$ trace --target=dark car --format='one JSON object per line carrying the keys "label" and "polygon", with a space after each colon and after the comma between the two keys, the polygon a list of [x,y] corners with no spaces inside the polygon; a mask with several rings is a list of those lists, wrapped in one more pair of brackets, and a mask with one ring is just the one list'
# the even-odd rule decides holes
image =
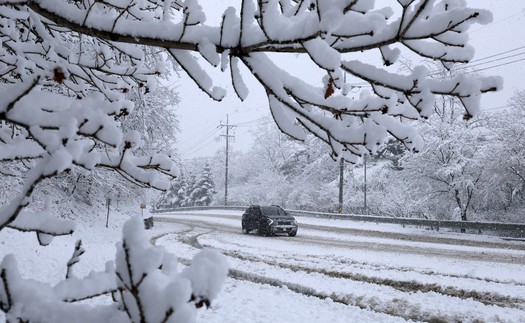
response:
{"label": "dark car", "polygon": [[254,205],[256,206],[251,206],[246,210],[242,216],[242,229],[243,233],[248,234],[250,231],[257,230],[258,234],[263,236],[270,235],[274,235],[278,233],[286,233],[290,236],[294,236],[297,234],[298,226],[294,217],[289,215],[279,206],[262,206]]}

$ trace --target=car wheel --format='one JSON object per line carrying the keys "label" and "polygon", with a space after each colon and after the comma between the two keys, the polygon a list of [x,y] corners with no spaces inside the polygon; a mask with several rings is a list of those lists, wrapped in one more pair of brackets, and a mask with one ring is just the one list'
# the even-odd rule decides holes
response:
{"label": "car wheel", "polygon": [[297,232],[298,231],[292,231],[287,234],[292,237],[296,236]]}
{"label": "car wheel", "polygon": [[261,236],[266,236],[268,235],[267,231],[264,227],[260,226],[259,225],[258,234]]}

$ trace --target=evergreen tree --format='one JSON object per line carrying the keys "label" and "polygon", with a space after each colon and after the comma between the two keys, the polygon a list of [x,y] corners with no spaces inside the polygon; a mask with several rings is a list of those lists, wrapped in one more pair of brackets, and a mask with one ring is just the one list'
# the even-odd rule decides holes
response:
{"label": "evergreen tree", "polygon": [[178,178],[174,179],[167,190],[160,195],[157,200],[154,207],[156,209],[165,209],[181,207],[188,206],[193,206],[188,200],[188,194],[187,194],[189,183],[182,173]]}
{"label": "evergreen tree", "polygon": [[172,181],[172,182],[167,190],[160,195],[159,196],[155,204],[154,208],[157,209],[162,209],[169,208],[173,207],[173,202],[177,197],[177,193],[180,188],[181,180],[176,180]]}
{"label": "evergreen tree", "polygon": [[193,206],[193,202],[190,198],[190,194],[193,188],[195,180],[195,176],[194,175],[190,173],[189,176],[183,178],[182,181],[181,186],[178,192],[177,199],[178,197],[178,202],[180,207],[188,207]]}
{"label": "evergreen tree", "polygon": [[195,206],[205,206],[210,205],[214,194],[216,194],[215,183],[213,179],[213,174],[210,165],[206,164],[198,179],[194,183],[193,189],[190,194],[190,199]]}

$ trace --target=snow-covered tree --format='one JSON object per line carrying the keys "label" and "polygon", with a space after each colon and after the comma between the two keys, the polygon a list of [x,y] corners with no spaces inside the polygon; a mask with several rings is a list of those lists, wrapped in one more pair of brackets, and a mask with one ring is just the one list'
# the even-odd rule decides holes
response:
{"label": "snow-covered tree", "polygon": [[213,174],[211,168],[209,164],[205,164],[204,168],[201,173],[192,186],[192,190],[189,195],[190,200],[192,201],[192,205],[197,206],[205,206],[210,205],[214,195],[216,193],[215,188],[215,183],[213,178]]}
{"label": "snow-covered tree", "polygon": [[511,100],[509,110],[492,116],[488,125],[491,132],[489,135],[490,140],[485,147],[484,152],[484,158],[489,178],[490,186],[483,193],[486,204],[481,206],[487,209],[502,209],[506,210],[512,207],[525,207],[525,91],[517,91]]}
{"label": "snow-covered tree", "polygon": [[215,188],[214,175],[209,164],[205,164],[201,172],[198,177],[189,172],[189,176],[182,173],[177,179],[173,180],[169,188],[158,197],[154,207],[156,209],[165,209],[192,206],[201,206],[210,204],[215,193],[216,193]]}
{"label": "snow-covered tree", "polygon": [[[441,0],[392,1],[385,8],[375,8],[373,0],[271,0],[265,1],[241,0],[237,6],[224,8],[219,24],[206,23],[205,10],[198,0],[0,0],[0,171],[18,180],[23,178],[23,185],[18,194],[0,208],[0,230],[8,227],[24,231],[36,231],[41,242],[48,243],[50,236],[69,234],[73,229],[73,224],[30,209],[28,205],[39,185],[48,179],[70,171],[76,167],[91,171],[97,168],[108,169],[141,186],[165,189],[178,171],[169,155],[143,151],[144,142],[137,131],[122,131],[121,122],[123,117],[133,112],[134,106],[127,95],[138,89],[153,90],[156,84],[152,76],[168,73],[167,59],[155,60],[158,55],[171,56],[209,98],[220,101],[227,92],[210,76],[213,69],[229,74],[235,92],[240,99],[247,98],[248,89],[243,80],[243,74],[250,73],[266,91],[272,116],[281,130],[295,138],[304,140],[309,131],[328,144],[333,156],[355,161],[361,155],[375,150],[388,134],[403,142],[410,149],[420,149],[422,142],[416,131],[403,121],[432,115],[435,95],[457,98],[464,107],[466,119],[477,114],[481,93],[497,90],[501,83],[498,78],[460,75],[441,80],[430,79],[429,70],[421,66],[401,75],[390,67],[404,50],[436,61],[448,68],[459,62],[468,62],[473,56],[473,49],[467,43],[467,30],[474,23],[488,24],[491,20],[490,12],[467,8],[464,1]],[[131,294],[121,291],[129,319],[147,320],[135,312],[132,297],[136,301],[136,279],[122,276],[120,289],[131,288]],[[30,299],[7,296],[8,286],[0,290],[3,311],[17,309]],[[10,257],[2,261],[11,286],[26,286],[17,274]],[[355,98],[345,94],[355,81],[364,82],[371,88]],[[314,77],[310,80],[287,72],[290,64],[299,64]],[[292,53],[304,56],[282,65],[282,59]],[[383,64],[377,66],[366,58],[377,56]],[[16,320],[32,320],[25,311]],[[137,243],[128,246],[142,251]],[[170,270],[162,265],[154,270]],[[344,74],[351,76],[346,84]],[[57,307],[40,306],[43,310]]]}
{"label": "snow-covered tree", "polygon": [[[120,118],[122,128],[124,132],[137,131],[144,140],[144,145],[135,153],[140,156],[172,151],[178,132],[178,122],[174,108],[178,101],[176,92],[166,87],[161,86],[147,93],[141,88],[132,89],[127,97],[131,99],[135,108],[127,115]],[[92,205],[109,198],[115,201],[128,201],[141,195],[143,188],[130,182],[115,172],[99,168],[91,172],[75,166],[69,172],[65,172],[52,179],[46,181],[40,185],[36,193],[35,199],[40,200],[42,195],[52,196],[58,210],[63,213],[67,213],[73,203],[80,202]]]}
{"label": "snow-covered tree", "polygon": [[160,194],[155,203],[154,208],[159,210],[180,207],[184,206],[188,206],[188,192],[190,184],[185,176],[181,173],[179,177],[172,181],[168,189],[164,192]]}
{"label": "snow-covered tree", "polygon": [[176,142],[176,136],[179,132],[179,122],[174,108],[178,104],[179,100],[178,94],[172,89],[166,86],[158,86],[153,90],[144,91],[144,86],[135,87],[130,90],[127,96],[134,104],[135,109],[121,119],[123,129],[126,131],[134,130],[139,132],[145,143],[140,149],[146,154],[149,152],[173,154],[174,147]]}
{"label": "snow-covered tree", "polygon": [[406,175],[412,179],[411,192],[424,198],[429,197],[434,200],[432,207],[434,213],[443,213],[438,216],[451,217],[455,220],[466,221],[476,195],[483,182],[485,175],[483,159],[481,158],[482,146],[485,142],[483,130],[480,126],[480,120],[465,122],[458,112],[457,105],[453,102],[443,102],[441,107],[445,107],[441,113],[437,113],[428,120],[428,125],[422,127],[426,144],[424,150],[416,154],[408,154],[402,160],[402,166]]}
{"label": "snow-covered tree", "polygon": [[399,161],[403,156],[406,151],[406,149],[400,142],[390,138],[387,142],[380,146],[375,155],[371,157],[377,160],[387,160],[391,162],[391,166],[395,169],[400,170]]}

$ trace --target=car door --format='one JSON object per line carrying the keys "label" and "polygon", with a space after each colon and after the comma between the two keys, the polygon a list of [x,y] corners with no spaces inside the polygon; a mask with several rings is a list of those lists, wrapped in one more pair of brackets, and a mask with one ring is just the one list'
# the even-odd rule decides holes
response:
{"label": "car door", "polygon": [[248,230],[252,230],[256,228],[257,228],[256,220],[255,215],[255,209],[254,207],[250,207],[247,211],[247,226]]}
{"label": "car door", "polygon": [[248,208],[244,213],[242,216],[242,224],[245,228],[249,229],[249,217],[251,208]]}
{"label": "car door", "polygon": [[262,217],[262,213],[260,209],[260,208],[256,207],[258,208],[254,208],[253,217],[253,227],[258,229],[259,227],[260,222]]}

